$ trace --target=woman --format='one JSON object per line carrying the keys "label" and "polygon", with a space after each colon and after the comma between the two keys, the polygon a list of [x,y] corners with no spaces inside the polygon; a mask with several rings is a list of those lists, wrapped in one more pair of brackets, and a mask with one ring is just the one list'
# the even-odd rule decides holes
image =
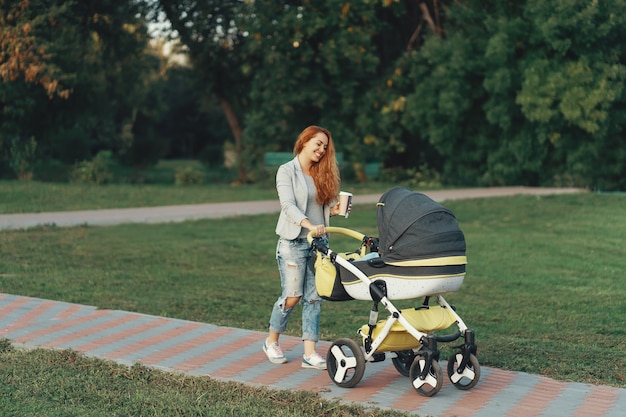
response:
{"label": "woman", "polygon": [[326,228],[329,224],[329,217],[339,213],[339,205],[337,200],[340,184],[340,177],[331,134],[327,129],[317,126],[309,126],[300,133],[294,146],[294,159],[280,166],[275,177],[281,210],[276,228],[279,239],[277,244],[276,255],[283,293],[274,304],[269,323],[269,334],[262,347],[270,362],[278,364],[287,362],[278,342],[280,334],[285,331],[289,318],[294,307],[302,300],[302,337],[304,348],[302,368],[326,369],[326,360],[315,351],[319,335],[320,313],[322,300],[316,292],[314,272],[307,235],[312,230],[316,236],[326,239]]}

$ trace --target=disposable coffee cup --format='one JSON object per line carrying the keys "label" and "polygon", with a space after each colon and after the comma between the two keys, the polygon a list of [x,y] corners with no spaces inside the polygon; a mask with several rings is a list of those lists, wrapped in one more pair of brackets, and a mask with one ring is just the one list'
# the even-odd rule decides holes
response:
{"label": "disposable coffee cup", "polygon": [[349,192],[341,191],[339,194],[339,200],[340,206],[339,211],[339,215],[348,218],[349,214],[348,207],[349,209],[352,199],[353,195]]}

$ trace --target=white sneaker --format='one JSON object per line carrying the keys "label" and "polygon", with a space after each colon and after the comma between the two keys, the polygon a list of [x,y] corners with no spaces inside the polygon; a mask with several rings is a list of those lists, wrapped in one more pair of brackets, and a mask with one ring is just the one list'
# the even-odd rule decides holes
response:
{"label": "white sneaker", "polygon": [[308,368],[313,369],[326,370],[327,368],[326,362],[324,358],[316,352],[309,357],[303,354],[302,368]]}
{"label": "white sneaker", "polygon": [[282,351],[279,345],[275,342],[269,345],[267,343],[267,338],[263,345],[263,350],[266,354],[270,362],[276,364],[282,364],[288,362]]}

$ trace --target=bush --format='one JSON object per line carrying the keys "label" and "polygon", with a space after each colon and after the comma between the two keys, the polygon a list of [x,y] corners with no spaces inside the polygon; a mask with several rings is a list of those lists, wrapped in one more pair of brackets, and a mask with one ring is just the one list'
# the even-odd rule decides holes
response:
{"label": "bush", "polygon": [[113,164],[111,151],[101,151],[90,161],[82,161],[76,164],[71,171],[70,176],[70,182],[81,184],[90,184],[99,185],[112,182],[113,176],[111,167]]}
{"label": "bush", "polygon": [[18,139],[13,139],[10,150],[10,158],[9,163],[11,167],[20,181],[28,181],[32,180],[33,174],[33,167],[35,163],[37,143],[34,137],[31,137],[27,140],[22,142]]}
{"label": "bush", "polygon": [[381,171],[380,178],[382,182],[397,183],[401,183],[410,188],[421,188],[428,187],[430,188],[441,187],[442,183],[440,174],[436,171],[425,164],[423,164],[417,168],[404,169],[399,167],[391,168],[386,168]]}
{"label": "bush", "polygon": [[205,183],[206,177],[204,173],[192,167],[182,167],[176,169],[175,176],[175,185],[190,185],[201,184]]}

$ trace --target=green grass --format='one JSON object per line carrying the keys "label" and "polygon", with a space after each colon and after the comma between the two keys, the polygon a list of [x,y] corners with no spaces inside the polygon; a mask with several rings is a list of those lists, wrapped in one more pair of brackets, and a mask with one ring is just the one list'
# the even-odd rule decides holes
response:
{"label": "green grass", "polygon": [[[444,204],[454,211],[467,238],[469,263],[467,277],[461,291],[446,296],[469,326],[476,330],[479,360],[482,365],[549,376],[557,379],[626,387],[624,370],[626,363],[623,353],[626,286],[622,271],[626,270],[626,196],[588,193],[545,197],[522,196],[452,201]],[[0,292],[65,301],[264,331],[272,305],[280,290],[274,255],[276,215],[257,216],[153,225],[136,224],[104,227],[82,227],[70,228],[42,227],[25,231],[0,231]],[[327,340],[350,336],[367,320],[371,302],[354,301],[323,304],[321,338]],[[371,235],[377,235],[375,206],[355,206],[349,219],[333,218],[332,225],[350,228]],[[356,249],[357,241],[334,238],[330,247],[339,251]],[[288,333],[299,336],[301,326],[296,312]],[[396,302],[401,307],[411,305],[412,301]]]}
{"label": "green grass", "polygon": [[[276,199],[277,195],[274,185],[264,184],[248,184],[236,186],[217,182],[212,184],[177,186],[162,184],[131,185],[127,184],[103,185],[99,186],[63,183],[0,181],[0,214],[101,209],[158,206],[237,201],[252,201]],[[374,183],[347,183],[342,186],[356,194],[381,193],[392,186],[388,184]]]}
{"label": "green grass", "polygon": [[322,401],[314,392],[273,390],[229,382],[219,382],[208,377],[191,377],[176,373],[166,373],[138,365],[128,367],[105,361],[88,358],[70,350],[59,351],[39,349],[25,352],[6,346],[0,346],[2,384],[0,384],[0,410],[3,416],[37,417],[48,416],[136,417],[140,416],[161,417],[175,417],[179,416],[202,417],[244,416],[257,417],[303,417],[308,416],[359,417],[406,417],[405,413],[378,410],[372,411],[359,406],[340,404],[336,401]]}

